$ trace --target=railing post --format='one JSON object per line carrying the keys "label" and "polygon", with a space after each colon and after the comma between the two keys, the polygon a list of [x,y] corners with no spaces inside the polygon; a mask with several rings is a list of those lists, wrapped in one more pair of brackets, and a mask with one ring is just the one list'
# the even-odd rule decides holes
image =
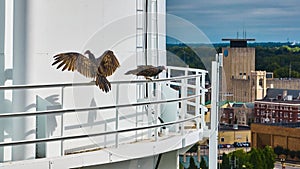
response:
{"label": "railing post", "polygon": [[[116,110],[115,114],[116,113],[115,128],[116,132],[119,128],[119,109],[117,106]],[[116,105],[120,104],[119,103],[119,84],[117,84],[116,87],[117,87],[116,90]],[[119,133],[116,133],[115,138],[115,147],[118,148],[119,142]]]}
{"label": "railing post", "polygon": [[[61,113],[61,135],[63,138],[64,134],[64,113]],[[61,106],[63,109],[64,105],[64,100],[63,102],[64,98],[64,85],[61,89]],[[61,140],[61,156],[64,156],[64,140]]]}
{"label": "railing post", "polygon": [[[202,93],[203,95],[203,88],[202,90],[200,87],[200,77],[196,77],[195,80],[196,78],[195,87],[196,87],[195,90],[195,94],[198,95],[200,94],[200,89],[201,89],[201,95]],[[196,102],[195,111],[195,116],[199,115],[200,113],[200,96],[198,97],[196,97],[195,102]],[[196,121],[196,127],[197,129],[201,128],[199,126],[199,123],[201,119],[202,122],[203,117],[202,119],[201,117],[200,120],[199,119],[194,120]],[[200,72],[196,72],[197,76],[199,73]],[[201,98],[202,100],[202,97]],[[203,129],[203,126],[202,127]]]}
{"label": "railing post", "polygon": [[[187,79],[185,78],[186,79],[181,79],[181,98],[183,98],[187,97]],[[183,100],[182,102],[181,109],[181,118],[184,119],[186,118],[187,108],[187,100]],[[188,76],[188,68],[185,68],[184,71],[184,76]],[[181,133],[184,134],[184,123],[182,123],[181,126]]]}
{"label": "railing post", "polygon": [[[4,86],[0,86],[0,90],[4,90],[42,88],[58,88],[58,93],[60,90],[61,98],[61,102],[62,110],[53,110],[30,112],[18,112],[6,114],[1,114],[0,117],[6,118],[7,117],[16,117],[18,116],[23,117],[27,117],[46,114],[52,114],[61,115],[61,138],[50,138],[44,139],[28,140],[28,144],[32,144],[36,141],[38,143],[43,142],[56,141],[61,144],[61,148],[60,152],[63,157],[64,153],[64,140],[82,138],[86,137],[82,135],[67,137],[69,136],[64,136],[64,114],[90,110],[98,110],[115,109],[115,131],[108,131],[108,124],[105,120],[105,126],[104,132],[100,132],[98,136],[104,136],[104,147],[108,146],[107,145],[107,136],[115,134],[115,146],[118,147],[120,140],[119,135],[124,132],[135,131],[139,131],[137,132],[148,130],[152,132],[151,135],[155,130],[155,140],[159,139],[157,130],[158,131],[161,126],[157,126],[160,110],[159,104],[162,104],[172,102],[182,102],[182,109],[180,113],[182,122],[172,124],[172,125],[180,123],[182,135],[185,131],[184,130],[185,122],[191,121],[195,120],[195,121],[199,120],[201,115],[199,113],[200,107],[201,107],[199,103],[201,95],[200,82],[200,74],[188,76],[189,71],[193,71],[193,69],[183,68],[178,70],[184,71],[185,77],[177,77],[173,79],[161,79],[157,81],[149,82],[147,81],[142,83],[160,83],[166,81],[179,81],[173,84],[181,86],[181,98],[168,99],[164,100],[161,99],[162,95],[158,91],[155,98],[151,97],[153,87],[150,88],[149,93],[151,93],[145,102],[140,104],[136,103],[130,104],[120,104],[120,95],[120,84],[124,84],[126,82],[113,82],[116,86],[115,105],[111,105],[107,106],[99,107],[71,108],[70,109],[64,108],[64,99],[65,95],[64,91],[66,87],[72,87],[71,84],[64,84],[32,85]],[[144,128],[139,128],[136,122],[136,128],[133,127],[132,130],[126,131],[121,128],[119,124],[120,120],[119,113],[119,108],[125,107],[136,106],[145,106],[150,104],[151,108],[155,105],[156,109],[146,109],[151,116],[151,125],[150,123]],[[186,116],[187,110],[187,100],[191,99],[198,100],[196,106],[199,106],[194,114],[198,117],[191,118]],[[188,79],[196,78],[196,92],[197,96],[188,97]],[[21,141],[18,142],[12,141],[12,144],[25,145],[27,144]],[[89,83],[81,83],[73,86],[81,86],[90,85]],[[0,146],[2,145],[6,145],[7,143],[0,142]],[[161,85],[155,85],[158,87],[155,89],[160,89]],[[136,120],[138,122],[139,115],[137,113]],[[152,114],[151,110],[155,110],[156,111]],[[137,81],[138,85],[142,82]],[[143,91],[144,87],[139,90]],[[204,99],[202,99],[203,103],[204,105]],[[168,76],[172,76],[169,73]],[[205,80],[203,77],[203,81]],[[204,91],[203,94],[204,97]]]}
{"label": "railing post", "polygon": [[[206,73],[202,72],[201,73],[201,99],[200,103],[201,102],[200,104],[203,106],[205,106],[205,91],[206,93],[205,84],[205,79]],[[205,117],[205,111],[203,107],[201,109],[201,128],[204,128],[206,126]]]}

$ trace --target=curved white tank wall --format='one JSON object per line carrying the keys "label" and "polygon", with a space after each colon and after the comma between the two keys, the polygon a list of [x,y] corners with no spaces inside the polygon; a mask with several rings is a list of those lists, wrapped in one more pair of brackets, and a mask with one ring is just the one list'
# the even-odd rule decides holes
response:
{"label": "curved white tank wall", "polygon": [[[13,58],[13,84],[40,84],[74,82],[88,82],[92,80],[84,77],[76,72],[63,72],[50,65],[54,62],[52,56],[58,53],[71,51],[75,51],[83,53],[88,48],[98,56],[102,54],[105,50],[110,49],[114,51],[120,62],[121,66],[109,80],[136,79],[132,76],[124,76],[124,72],[132,68],[136,67],[135,59],[136,45],[136,10],[135,1],[131,0],[60,0],[15,0],[14,3]],[[62,107],[67,108],[112,105],[116,103],[116,86],[112,85],[112,92],[105,94],[96,87],[82,87],[68,88],[64,89],[64,99],[61,101],[61,89],[17,90],[13,92],[13,112],[34,111],[38,109],[36,99],[37,95],[41,98],[58,97],[57,103],[63,103]],[[115,123],[95,125],[100,121],[115,118],[115,110],[112,111],[85,112],[74,114],[67,114],[54,116],[53,124],[54,128],[51,132],[51,136],[60,136],[61,132],[61,119],[64,123],[64,135],[69,135],[82,133],[97,132],[108,129],[115,130]],[[13,126],[14,132],[13,140],[33,139],[36,138],[36,117],[21,118],[14,118]],[[64,149],[72,151],[79,147],[89,146],[100,143],[105,144],[114,138],[114,136],[105,138],[101,137],[94,139],[84,139],[80,142],[68,141],[64,142]],[[26,145],[13,148],[13,160],[31,159],[35,158],[35,145]],[[119,103],[130,103],[136,101],[136,90],[134,85],[126,86],[120,85],[120,96],[118,100]],[[159,59],[161,64],[166,64],[165,51],[165,37],[159,39],[158,44],[161,53]],[[128,117],[118,128],[133,127],[136,125]],[[136,112],[131,108],[123,109],[119,110],[120,115],[125,117],[130,113]],[[165,13],[165,4],[163,0],[159,6],[158,11]],[[160,34],[165,36],[165,25],[159,27]],[[58,151],[49,154],[49,156],[58,156]],[[161,17],[162,23],[164,24],[164,17]],[[119,137],[124,138],[129,137],[126,135]]]}

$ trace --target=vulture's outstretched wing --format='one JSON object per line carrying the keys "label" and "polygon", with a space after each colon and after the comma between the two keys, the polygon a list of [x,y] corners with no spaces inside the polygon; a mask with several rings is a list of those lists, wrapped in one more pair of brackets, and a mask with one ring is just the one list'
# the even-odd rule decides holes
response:
{"label": "vulture's outstretched wing", "polygon": [[115,71],[120,65],[119,62],[113,52],[109,50],[105,52],[97,59],[95,59],[94,55],[88,50],[84,53],[89,55],[89,58],[88,58],[81,54],[76,52],[62,53],[54,56],[55,61],[52,65],[60,64],[56,67],[58,69],[63,66],[62,71],[66,70],[71,71],[77,70],[78,72],[87,77],[96,79],[96,85],[102,90],[106,92],[110,91],[111,89],[111,85],[109,81],[108,81],[106,77],[112,75]]}
{"label": "vulture's outstretched wing", "polygon": [[96,60],[98,67],[98,72],[104,76],[106,77],[112,75],[115,71],[120,65],[118,60],[112,51],[108,50],[107,50]]}
{"label": "vulture's outstretched wing", "polygon": [[54,56],[55,62],[51,65],[60,64],[57,66],[57,70],[58,69],[63,66],[62,71],[66,70],[71,71],[77,70],[78,72],[87,77],[94,78],[97,74],[97,70],[98,66],[88,58],[83,55],[79,53],[74,52],[71,52],[67,53],[62,53]]}

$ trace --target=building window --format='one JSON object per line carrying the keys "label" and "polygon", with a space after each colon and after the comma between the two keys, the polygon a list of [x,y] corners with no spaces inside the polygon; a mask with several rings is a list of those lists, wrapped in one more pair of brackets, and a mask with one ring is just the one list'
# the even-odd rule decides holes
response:
{"label": "building window", "polygon": [[225,140],[225,138],[223,137],[221,137],[221,142],[224,142]]}
{"label": "building window", "polygon": [[292,113],[290,113],[290,118],[292,118]]}
{"label": "building window", "polygon": [[263,79],[259,79],[259,86],[263,86]]}
{"label": "building window", "polygon": [[300,119],[300,113],[298,113],[298,119]]}

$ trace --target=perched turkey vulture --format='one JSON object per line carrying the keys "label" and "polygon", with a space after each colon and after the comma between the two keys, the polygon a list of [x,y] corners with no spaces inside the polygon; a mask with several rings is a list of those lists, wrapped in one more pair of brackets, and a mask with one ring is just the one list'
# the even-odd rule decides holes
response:
{"label": "perched turkey vulture", "polygon": [[55,59],[55,60],[52,66],[59,63],[58,67],[57,65],[57,69],[58,69],[63,66],[62,71],[66,70],[71,71],[77,70],[80,73],[86,77],[91,78],[95,78],[97,86],[104,91],[107,92],[111,90],[111,85],[109,81],[108,81],[106,77],[112,75],[115,71],[120,65],[119,62],[113,52],[109,50],[105,51],[100,57],[96,58],[95,57],[88,49],[84,54],[87,54],[89,58],[88,58],[81,54],[76,52],[61,53],[52,57]]}
{"label": "perched turkey vulture", "polygon": [[138,69],[134,69],[127,72],[124,74],[127,75],[132,74],[138,76],[143,76],[147,79],[152,81],[152,79],[150,77],[156,76],[164,70],[165,70],[167,69],[163,66],[159,66],[155,67],[151,65],[141,65],[136,68]]}

